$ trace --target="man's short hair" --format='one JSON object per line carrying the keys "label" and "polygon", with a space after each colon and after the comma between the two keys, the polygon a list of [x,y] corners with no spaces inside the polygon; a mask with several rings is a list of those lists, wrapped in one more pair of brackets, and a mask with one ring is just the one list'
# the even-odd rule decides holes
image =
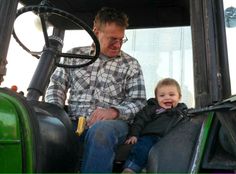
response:
{"label": "man's short hair", "polygon": [[127,15],[123,12],[121,12],[113,8],[107,7],[103,7],[102,9],[98,11],[97,15],[95,17],[94,22],[94,26],[95,26],[100,29],[102,26],[108,23],[115,23],[119,26],[124,27],[125,29],[127,28],[129,24],[128,23],[128,19]]}

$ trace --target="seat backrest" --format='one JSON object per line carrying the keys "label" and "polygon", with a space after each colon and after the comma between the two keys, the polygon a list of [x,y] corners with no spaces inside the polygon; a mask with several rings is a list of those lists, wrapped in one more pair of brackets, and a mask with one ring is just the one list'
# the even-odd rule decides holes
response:
{"label": "seat backrest", "polygon": [[164,137],[155,145],[152,148],[149,153],[149,156],[147,168],[147,172],[154,173],[187,173],[192,162],[193,154],[195,150],[202,124],[202,120],[198,120],[194,118],[193,119],[178,125]]}

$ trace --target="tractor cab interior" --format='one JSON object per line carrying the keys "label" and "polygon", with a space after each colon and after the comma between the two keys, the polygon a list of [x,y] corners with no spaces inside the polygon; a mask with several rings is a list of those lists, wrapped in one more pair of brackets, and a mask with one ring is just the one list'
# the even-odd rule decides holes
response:
{"label": "tractor cab interior", "polygon": [[[178,126],[151,149],[148,164],[146,171],[154,173],[167,172],[193,173],[206,172],[231,172],[236,170],[236,153],[235,104],[236,98],[231,96],[227,61],[223,14],[223,0],[212,1],[204,0],[153,0],[149,1],[143,0],[102,0],[98,1],[90,0],[36,0],[32,1],[19,0],[23,7],[16,12],[16,20],[21,16],[29,12],[35,14],[39,18],[43,35],[44,47],[39,51],[33,50],[21,40],[17,32],[17,28],[13,28],[13,36],[19,45],[32,56],[39,59],[37,67],[29,85],[27,95],[23,96],[5,88],[0,88],[0,106],[6,107],[1,111],[16,121],[10,126],[5,126],[7,120],[2,118],[5,131],[14,128],[16,136],[11,137],[15,143],[13,148],[9,144],[5,146],[5,153],[17,152],[17,159],[22,162],[13,161],[11,165],[18,166],[13,168],[14,172],[37,172],[78,172],[80,164],[76,163],[77,159],[81,157],[82,150],[77,141],[77,136],[72,130],[72,125],[67,113],[62,109],[54,105],[46,103],[42,99],[48,84],[51,75],[56,66],[71,68],[80,68],[82,65],[64,65],[59,63],[59,57],[87,59],[85,66],[96,61],[100,51],[99,42],[91,29],[93,24],[93,19],[97,11],[104,6],[114,7],[123,11],[129,16],[129,26],[127,34],[134,45],[123,46],[130,51],[137,51],[139,47],[133,47],[139,43],[143,43],[141,52],[148,52],[146,47],[151,47],[154,53],[164,59],[153,59],[149,63],[144,57],[139,61],[151,71],[152,65],[161,64],[158,68],[163,71],[161,61],[166,65],[165,60],[168,54],[168,60],[170,74],[178,74],[180,68],[174,68],[181,62],[191,68],[186,70],[183,74],[189,74],[193,75],[194,103],[191,107],[200,108],[189,110],[190,121]],[[85,30],[96,46],[96,52],[95,56],[69,54],[63,51],[66,30]],[[114,172],[120,172],[130,146],[122,145],[117,152],[114,168]],[[174,38],[175,33],[180,33],[181,42],[177,39],[187,51],[179,51],[174,44],[170,45],[167,41]],[[157,44],[162,53],[155,52],[156,47],[154,43],[156,38],[161,39],[165,41]],[[9,164],[0,164],[0,171],[9,172]],[[168,32],[176,27],[184,27],[173,33]],[[148,39],[135,37],[139,32]],[[158,34],[162,29],[166,31],[163,35]],[[52,36],[48,32],[48,28],[52,28]],[[182,57],[192,55],[191,60]],[[158,73],[156,66],[152,72]],[[9,160],[7,155],[4,160]],[[218,79],[220,73],[222,79]],[[163,76],[167,74],[166,70]],[[171,51],[167,50],[167,46]]]}

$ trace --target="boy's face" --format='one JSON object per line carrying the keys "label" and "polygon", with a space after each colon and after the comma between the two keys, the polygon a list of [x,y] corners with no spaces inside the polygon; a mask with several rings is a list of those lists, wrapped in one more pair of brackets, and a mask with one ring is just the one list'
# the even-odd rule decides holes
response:
{"label": "boy's face", "polygon": [[176,107],[179,102],[181,98],[181,97],[178,91],[176,86],[170,85],[166,86],[160,86],[162,87],[158,88],[157,93],[157,100],[160,106],[166,109],[169,108],[171,108]]}

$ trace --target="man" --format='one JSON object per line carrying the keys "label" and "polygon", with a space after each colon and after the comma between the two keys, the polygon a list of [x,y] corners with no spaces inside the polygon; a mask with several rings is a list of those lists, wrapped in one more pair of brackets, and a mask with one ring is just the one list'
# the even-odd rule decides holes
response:
{"label": "man", "polygon": [[[142,71],[138,61],[129,55],[121,51],[121,45],[127,41],[125,34],[125,30],[128,26],[128,17],[123,13],[111,8],[102,8],[95,17],[93,30],[99,41],[101,52],[99,58],[92,64],[86,67],[74,69],[57,68],[51,77],[50,83],[46,93],[45,101],[64,107],[67,93],[69,89],[68,108],[68,113],[72,120],[78,120],[78,117],[83,116],[87,118],[87,128],[80,138],[84,137],[84,155],[81,170],[82,173],[102,172],[107,173],[112,172],[113,162],[115,155],[115,151],[118,145],[124,142],[128,131],[128,122],[132,121],[135,114],[145,105],[146,99],[145,89]],[[69,52],[80,54],[94,54],[94,46],[90,47],[80,47],[74,48]],[[84,63],[75,59],[63,59],[65,64]]]}

